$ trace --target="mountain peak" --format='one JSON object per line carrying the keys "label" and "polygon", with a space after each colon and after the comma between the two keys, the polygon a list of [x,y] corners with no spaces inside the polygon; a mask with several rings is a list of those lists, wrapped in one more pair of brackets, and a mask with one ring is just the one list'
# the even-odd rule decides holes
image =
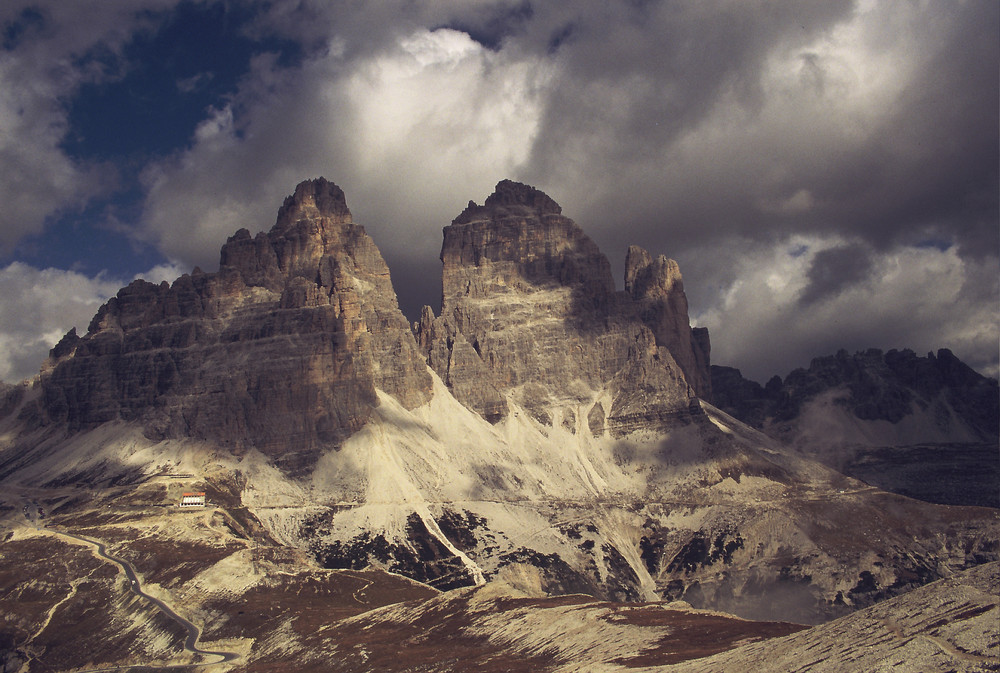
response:
{"label": "mountain peak", "polygon": [[548,195],[532,186],[506,179],[497,183],[493,193],[485,200],[483,207],[470,200],[468,207],[454,220],[454,224],[462,224],[480,220],[494,218],[498,216],[528,216],[561,215],[562,208]]}
{"label": "mountain peak", "polygon": [[625,290],[635,299],[650,298],[669,295],[677,286],[683,291],[683,281],[679,266],[675,260],[660,255],[654,260],[646,250],[636,245],[632,245],[628,248],[626,263]]}
{"label": "mountain peak", "polygon": [[351,213],[347,206],[345,194],[341,188],[323,177],[302,181],[296,187],[294,193],[286,198],[278,213],[276,227],[282,227],[301,219],[325,218],[338,223],[347,223],[352,221]]}
{"label": "mountain peak", "polygon": [[362,254],[378,267],[376,274],[388,277],[388,270],[380,258],[376,260],[362,249],[372,247],[363,227],[354,223],[343,191],[339,186],[321,177],[298,183],[293,195],[287,196],[278,211],[276,222],[269,232],[252,237],[248,230],[241,229],[228,239],[221,252],[220,267],[234,267],[248,285],[266,287],[279,292],[289,277],[300,276],[312,279],[319,276],[319,284],[327,284],[330,269],[324,267],[322,261],[325,257]]}
{"label": "mountain peak", "polygon": [[[455,222],[442,232],[442,315],[425,308],[415,336],[397,305],[387,266],[365,229],[351,221],[340,189],[323,179],[301,183],[279,212],[279,223],[267,233],[238,232],[224,245],[219,272],[184,274],[171,285],[135,281],[102,306],[86,335],[68,334],[32,387],[0,388],[0,483],[33,486],[6,504],[7,525],[29,497],[58,505],[60,523],[94,526],[120,541],[123,524],[165,529],[161,497],[182,491],[174,476],[202,484],[239,539],[207,554],[232,569],[233,547],[260,579],[280,575],[305,551],[326,569],[380,567],[444,589],[496,579],[533,593],[589,593],[604,600],[685,600],[693,605],[802,620],[825,619],[997,555],[997,516],[964,509],[953,513],[882,494],[805,459],[705,403],[710,347],[704,330],[691,330],[679,269],[669,258],[630,248],[625,291],[615,291],[608,261],[589,237],[535,188],[504,181],[469,222]],[[840,355],[803,380],[805,386],[840,371],[850,376],[867,417],[902,406],[887,369],[930,390],[939,382],[965,376],[958,360],[942,350],[931,365],[906,353],[867,353],[852,367]],[[171,532],[159,557],[186,558],[189,538]],[[86,484],[88,498],[65,501],[64,487]],[[970,396],[942,400],[948,412]],[[238,552],[261,541],[263,554]],[[34,485],[59,487],[43,496]]]}
{"label": "mountain peak", "polygon": [[532,186],[510,180],[505,179],[498,182],[493,193],[485,201],[485,207],[512,206],[526,206],[542,213],[561,214],[561,207],[546,194]]}

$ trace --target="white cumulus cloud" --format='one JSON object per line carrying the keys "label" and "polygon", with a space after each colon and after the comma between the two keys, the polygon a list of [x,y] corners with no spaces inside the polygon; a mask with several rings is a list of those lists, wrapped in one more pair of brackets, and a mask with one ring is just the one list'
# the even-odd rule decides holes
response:
{"label": "white cumulus cloud", "polygon": [[366,225],[387,257],[420,254],[433,265],[440,246],[440,229],[459,213],[470,198],[484,198],[499,179],[517,172],[530,153],[540,120],[542,99],[551,69],[539,58],[511,56],[490,51],[459,30],[419,28],[380,51],[352,61],[345,60],[341,49],[323,50],[296,69],[284,69],[268,57],[260,57],[227,110],[214,110],[198,129],[190,149],[148,167],[143,178],[148,187],[142,233],[170,258],[211,269],[217,264],[219,245],[237,229],[266,230],[272,225],[278,205],[300,180],[322,175],[343,186],[356,221]]}
{"label": "white cumulus cloud", "polygon": [[70,328],[76,327],[79,334],[84,334],[97,309],[122,286],[122,281],[101,275],[90,277],[71,271],[56,269],[37,269],[16,261],[0,269],[0,295],[5,298],[0,304],[0,380],[14,382],[36,375],[48,352]]}
{"label": "white cumulus cloud", "polygon": [[740,257],[733,281],[719,293],[716,305],[696,313],[696,323],[710,328],[713,363],[741,367],[745,376],[762,382],[774,374],[784,376],[793,368],[807,366],[813,357],[832,354],[842,347],[848,350],[909,348],[921,355],[945,347],[979,370],[996,377],[998,369],[997,277],[995,264],[961,258],[954,247],[943,251],[934,247],[904,247],[872,255],[868,276],[808,303],[800,301],[810,288],[812,266],[823,252],[842,248],[844,239],[797,235],[777,246],[747,252]]}

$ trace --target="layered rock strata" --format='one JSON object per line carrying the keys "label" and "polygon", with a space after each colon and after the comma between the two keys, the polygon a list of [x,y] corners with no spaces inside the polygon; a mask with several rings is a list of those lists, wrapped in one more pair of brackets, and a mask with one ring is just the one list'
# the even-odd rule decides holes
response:
{"label": "layered rock strata", "polygon": [[482,206],[472,203],[444,230],[441,315],[437,317],[425,306],[418,327],[418,340],[431,365],[461,402],[495,423],[509,413],[509,401],[529,411],[537,420],[599,435],[606,431],[620,435],[642,427],[654,427],[688,411],[692,398],[709,394],[707,332],[692,335],[681,277],[676,263],[663,257],[654,261],[640,248],[630,248],[626,292],[616,292],[607,258],[551,198],[530,186],[504,180]]}
{"label": "layered rock strata", "polygon": [[399,310],[386,263],[363,227],[353,223],[342,189],[322,178],[301,183],[281,207],[274,227],[253,237],[245,228],[235,233],[222,248],[219,272],[185,274],[170,285],[135,281],[101,307],[83,338],[71,331],[52,352],[43,384],[41,423],[65,422],[71,430],[87,429],[117,419],[142,422],[149,437],[191,437],[212,440],[238,451],[254,448],[286,462],[320,447],[335,445],[364,425],[377,403],[376,387],[393,395],[409,409],[430,398],[431,380],[405,318]]}

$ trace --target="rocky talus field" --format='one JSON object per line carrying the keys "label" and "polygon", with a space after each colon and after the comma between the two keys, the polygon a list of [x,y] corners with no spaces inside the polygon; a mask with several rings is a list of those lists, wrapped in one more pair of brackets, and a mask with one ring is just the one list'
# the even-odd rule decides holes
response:
{"label": "rocky talus field", "polygon": [[13,672],[119,670],[290,671],[999,671],[1000,502],[969,491],[997,492],[996,425],[997,387],[946,351],[922,359],[907,351],[833,356],[763,387],[712,363],[708,331],[691,327],[683,279],[676,261],[631,246],[620,291],[605,255],[549,195],[504,179],[481,205],[471,203],[443,230],[441,303],[410,322],[400,311],[387,265],[365,228],[354,222],[341,188],[322,178],[301,183],[282,205],[270,232],[236,231],[222,247],[218,272],[191,271],[168,285],[135,281],[102,306],[87,329],[67,332],[35,378],[0,390],[0,671]]}

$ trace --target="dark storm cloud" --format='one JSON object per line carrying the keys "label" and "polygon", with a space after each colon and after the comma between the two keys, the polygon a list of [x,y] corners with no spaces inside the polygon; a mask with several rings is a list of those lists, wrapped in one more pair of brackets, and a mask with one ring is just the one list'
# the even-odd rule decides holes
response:
{"label": "dark storm cloud", "polygon": [[[818,201],[828,204],[807,221],[812,228],[859,236],[882,248],[932,237],[957,242],[968,254],[996,254],[998,242],[997,157],[1000,90],[998,83],[998,3],[976,2],[958,5],[930,4],[925,10],[925,21],[913,27],[907,38],[913,45],[904,52],[911,55],[913,71],[865,142],[848,148],[825,167],[820,159],[806,167],[805,181]],[[885,40],[888,48],[904,38],[887,26],[867,36],[872,40]]]}
{"label": "dark storm cloud", "polygon": [[[614,149],[627,157],[656,152],[686,129],[701,122],[724,90],[735,90],[740,103],[755,108],[763,96],[758,75],[765,61],[776,47],[802,43],[846,16],[852,3],[850,1],[798,3],[794,6],[752,3],[573,3],[568,10],[552,10],[541,18],[547,23],[539,32],[546,37],[566,21],[573,26],[572,35],[558,48],[558,59],[563,68],[549,98],[535,159],[540,162],[559,153],[560,148],[586,130],[613,140]],[[599,97],[601,90],[617,94],[612,98]]]}
{"label": "dark storm cloud", "polygon": [[[896,241],[913,241],[913,228],[940,237],[949,237],[962,246],[964,255],[996,254],[1000,237],[998,226],[998,175],[997,150],[1000,140],[997,123],[1000,118],[1000,40],[996,38],[1000,25],[1000,2],[976,2],[964,4],[959,11],[940,20],[940,48],[932,53],[919,73],[904,90],[897,104],[900,113],[881,127],[884,144],[873,149],[885,149],[879,183],[857,210],[873,214],[858,225],[871,224],[879,234],[888,230]],[[923,35],[932,45],[934,36]]]}
{"label": "dark storm cloud", "polygon": [[[546,16],[552,29],[569,20],[574,30],[555,55],[561,73],[549,94],[529,169],[532,178],[558,180],[563,172],[577,172],[582,164],[597,167],[637,166],[643,168],[648,184],[638,193],[625,193],[637,218],[650,222],[646,212],[663,214],[665,208],[689,217],[701,211],[707,216],[714,214],[705,205],[714,204],[739,201],[740,193],[725,193],[728,185],[704,183],[701,192],[712,195],[700,203],[697,192],[667,204],[657,198],[657,187],[668,179],[672,153],[692,130],[704,125],[712,110],[721,104],[743,108],[755,115],[767,97],[761,79],[762,68],[776,49],[788,49],[805,42],[846,16],[851,5],[845,1],[788,6],[747,3],[713,3],[573,4],[577,11]],[[595,187],[606,192],[627,190],[613,179]],[[588,177],[606,177],[594,170]],[[725,161],[727,153],[723,150],[717,158]]]}
{"label": "dark storm cloud", "polygon": [[831,296],[838,296],[847,288],[869,280],[873,270],[874,259],[868,247],[862,244],[851,244],[823,250],[815,254],[806,276],[806,285],[799,296],[798,305],[805,307]]}
{"label": "dark storm cloud", "polygon": [[[526,171],[533,180],[569,185],[586,181],[592,197],[579,199],[598,220],[623,219],[641,235],[676,250],[737,234],[760,239],[806,230],[855,235],[881,248],[932,235],[968,242],[979,250],[996,241],[997,53],[997,3],[930,4],[917,10],[876,5],[852,35],[844,28],[853,8],[848,2],[758,6],[751,3],[682,5],[680,9],[657,4],[609,18],[609,11],[574,17],[574,36],[558,51],[562,72],[548,98],[539,137]],[[883,69],[884,86],[866,91],[872,73],[860,72],[843,54],[852,50],[861,55],[872,52],[873,66]],[[785,60],[791,82],[775,82],[776,63]],[[842,43],[834,46],[822,35],[839,33]],[[793,196],[802,193],[802,207],[795,210]]]}

